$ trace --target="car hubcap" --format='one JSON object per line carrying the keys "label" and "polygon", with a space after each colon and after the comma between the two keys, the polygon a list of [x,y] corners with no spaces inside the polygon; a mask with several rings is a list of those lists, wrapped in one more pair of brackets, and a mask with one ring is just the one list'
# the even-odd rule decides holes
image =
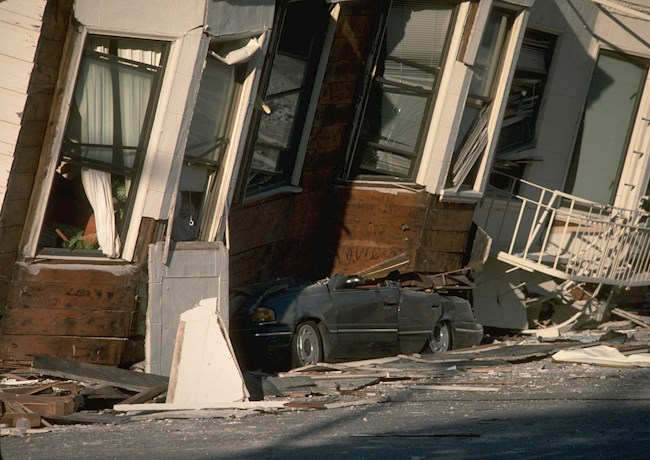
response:
{"label": "car hubcap", "polygon": [[430,341],[429,345],[432,352],[441,352],[448,351],[449,347],[449,328],[447,324],[436,324],[430,336]]}
{"label": "car hubcap", "polygon": [[299,343],[299,356],[302,362],[306,364],[315,364],[316,357],[318,354],[318,343],[314,331],[305,325],[300,331],[298,345]]}

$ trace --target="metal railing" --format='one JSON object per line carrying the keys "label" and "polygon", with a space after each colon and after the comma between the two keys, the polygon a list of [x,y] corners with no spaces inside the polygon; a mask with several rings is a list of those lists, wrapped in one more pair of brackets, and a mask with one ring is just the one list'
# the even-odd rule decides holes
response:
{"label": "metal railing", "polygon": [[492,252],[497,258],[520,268],[542,272],[554,277],[582,283],[599,283],[623,287],[650,285],[650,215],[647,211],[619,208],[590,201],[555,190],[548,189],[502,173],[493,172],[499,176],[500,182],[509,184],[506,189],[489,186],[476,211],[475,220],[492,239]]}

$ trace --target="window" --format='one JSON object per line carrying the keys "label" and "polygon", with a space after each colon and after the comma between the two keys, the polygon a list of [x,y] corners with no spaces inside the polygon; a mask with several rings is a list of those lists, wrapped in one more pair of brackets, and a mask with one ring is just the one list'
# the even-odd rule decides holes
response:
{"label": "window", "polygon": [[260,86],[260,98],[263,102],[264,111],[258,110],[253,121],[248,150],[250,161],[247,173],[245,196],[250,196],[286,185],[297,185],[294,173],[308,105],[312,91],[327,23],[328,15],[325,2],[310,0],[281,2],[278,8],[275,30],[280,32],[274,35],[270,54],[264,70],[263,82]]}
{"label": "window", "polygon": [[171,236],[175,241],[206,240],[212,239],[213,228],[218,190],[220,165],[229,142],[230,126],[230,115],[239,87],[238,82],[244,69],[239,65],[230,65],[219,58],[220,54],[224,54],[222,48],[229,44],[213,45],[204,66],[188,136],[177,196]]}
{"label": "window", "polygon": [[[534,155],[532,150],[535,146],[536,136],[536,124],[539,111],[557,37],[551,34],[529,29],[525,34],[516,67],[498,140],[495,156],[494,168],[511,176],[521,178],[526,164],[537,159]],[[492,185],[507,189],[508,184],[503,183],[504,176],[495,175],[491,177]]]}
{"label": "window", "polygon": [[602,203],[613,204],[614,198],[619,186],[621,171],[625,160],[633,124],[636,117],[648,69],[648,61],[609,51],[602,51],[596,64],[588,94],[581,125],[569,170],[565,191],[583,198]]}
{"label": "window", "polygon": [[474,190],[481,166],[481,160],[486,152],[488,141],[488,123],[493,105],[494,95],[503,62],[504,51],[508,43],[514,16],[512,12],[495,9],[491,13],[480,43],[475,62],[467,100],[464,110],[453,156],[450,170],[447,180],[447,187],[454,191],[467,189]]}
{"label": "window", "polygon": [[419,164],[425,130],[438,85],[438,81],[448,44],[448,38],[453,27],[455,2],[437,2],[394,0],[386,20],[383,38],[375,55],[376,59],[365,98],[362,118],[357,129],[348,168],[348,178],[413,181]]}
{"label": "window", "polygon": [[166,49],[165,44],[156,41],[91,35],[87,38],[76,82],[56,172],[50,192],[43,225],[40,233],[39,244],[40,253],[57,252],[57,248],[78,249],[77,254],[103,255],[114,258],[119,257],[129,217],[151,125],[153,109],[157,99]]}

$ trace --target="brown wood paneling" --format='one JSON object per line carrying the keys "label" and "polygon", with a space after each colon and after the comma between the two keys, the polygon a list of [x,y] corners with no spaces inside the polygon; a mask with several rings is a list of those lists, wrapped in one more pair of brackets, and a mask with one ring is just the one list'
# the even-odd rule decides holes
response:
{"label": "brown wood paneling", "polygon": [[41,354],[78,359],[82,361],[115,365],[119,364],[124,343],[131,334],[131,324],[136,305],[140,268],[132,265],[96,264],[92,265],[77,263],[16,263],[7,306],[2,319],[2,337],[0,341],[0,356],[4,358],[26,359],[31,355]]}
{"label": "brown wood paneling", "polygon": [[47,282],[40,283],[32,281],[30,282],[13,282],[9,298],[8,305],[15,307],[28,307],[60,309],[99,310],[116,310],[129,312],[133,310],[133,306],[136,294],[134,286],[114,284],[101,284],[92,282],[84,284],[72,282],[61,282],[57,283]]}
{"label": "brown wood paneling", "polygon": [[89,337],[99,337],[103,336],[127,338],[130,331],[132,314],[128,311],[65,309],[33,308],[7,308],[2,323],[2,332],[17,335],[26,334],[52,336],[60,335],[62,336],[69,335]]}
{"label": "brown wood paneling", "polygon": [[442,251],[456,253],[464,253],[467,246],[468,231],[452,231],[430,230],[427,229],[422,232],[422,238],[420,242],[421,247]]}
{"label": "brown wood paneling", "polygon": [[417,252],[416,267],[416,271],[424,273],[442,273],[461,269],[463,266],[463,254],[444,252],[422,250]]}
{"label": "brown wood paneling", "polygon": [[120,362],[120,358],[126,339],[99,337],[94,338],[82,337],[30,335],[1,335],[0,340],[0,356],[6,359],[29,360],[36,355],[48,355],[66,358],[77,359],[83,362],[98,364],[115,365]]}
{"label": "brown wood paneling", "polygon": [[428,213],[425,224],[426,228],[433,230],[466,231],[471,227],[473,219],[474,211],[473,205],[469,204],[437,203],[433,203]]}
{"label": "brown wood paneling", "polygon": [[[371,267],[378,265],[384,262],[395,258],[404,252],[400,247],[389,247],[379,248],[375,246],[365,246],[358,244],[341,244],[337,252],[332,273],[344,273],[351,274],[364,271]],[[411,264],[400,267],[400,271],[410,271]]]}

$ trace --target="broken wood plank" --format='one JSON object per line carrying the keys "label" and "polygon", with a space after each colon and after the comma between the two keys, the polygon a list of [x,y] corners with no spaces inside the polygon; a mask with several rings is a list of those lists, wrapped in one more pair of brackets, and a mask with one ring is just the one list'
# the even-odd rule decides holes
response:
{"label": "broken wood plank", "polygon": [[323,410],[327,408],[324,403],[304,402],[295,401],[291,401],[284,404],[285,407],[303,409],[310,409]]}
{"label": "broken wood plank", "polygon": [[215,409],[247,409],[262,410],[272,408],[283,408],[286,401],[243,401],[239,402],[217,403],[158,403],[136,404],[127,404],[129,405],[119,404],[114,406],[114,410],[119,411],[167,411],[190,410]]}
{"label": "broken wood plank", "polygon": [[11,427],[16,427],[16,423],[19,419],[23,418],[29,421],[30,425],[30,429],[31,428],[41,427],[41,418],[40,414],[34,413],[29,413],[21,412],[23,413],[5,412],[0,419],[0,424],[5,424]]}
{"label": "broken wood plank", "polygon": [[34,396],[28,395],[20,395],[5,393],[0,393],[0,400],[7,402],[17,402],[24,406],[33,412],[43,415],[66,415],[75,411],[74,396],[68,395],[63,396],[43,395]]}
{"label": "broken wood plank", "polygon": [[123,415],[115,415],[102,413],[78,412],[62,416],[54,415],[45,415],[42,419],[43,422],[49,422],[57,424],[96,424],[94,423],[110,425],[120,424],[129,421],[130,417]]}
{"label": "broken wood plank", "polygon": [[645,328],[650,328],[650,323],[643,318],[639,316],[623,310],[619,308],[614,308],[611,312],[616,315],[620,317],[628,320],[636,324]]}
{"label": "broken wood plank", "polygon": [[158,385],[168,384],[168,377],[132,371],[107,366],[85,363],[76,360],[39,355],[34,358],[33,369],[41,374],[68,379],[83,381],[89,383],[104,384],[132,391],[142,392]]}
{"label": "broken wood plank", "polygon": [[500,390],[498,388],[481,386],[455,385],[415,385],[410,388],[421,390],[425,390],[458,391],[483,392],[496,392]]}
{"label": "broken wood plank", "polygon": [[168,385],[166,384],[160,384],[138,393],[124,400],[121,404],[135,404],[144,403],[151,400],[156,397],[167,391]]}

